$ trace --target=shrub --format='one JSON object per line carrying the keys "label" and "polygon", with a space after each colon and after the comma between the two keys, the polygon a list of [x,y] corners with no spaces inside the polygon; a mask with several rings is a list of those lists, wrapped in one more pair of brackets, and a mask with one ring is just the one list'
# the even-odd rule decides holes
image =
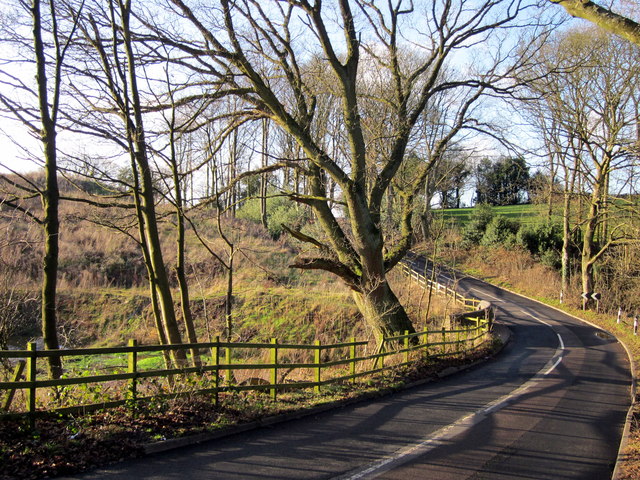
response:
{"label": "shrub", "polygon": [[559,251],[562,247],[562,231],[560,225],[551,223],[543,223],[545,224],[527,225],[523,225],[518,232],[517,237],[518,244],[522,246],[531,253],[535,255],[541,255],[548,251]]}
{"label": "shrub", "polygon": [[486,230],[480,242],[481,245],[486,246],[494,246],[501,245],[507,247],[513,247],[516,243],[516,234],[520,226],[519,222],[507,218],[503,216],[497,216],[487,225]]}
{"label": "shrub", "polygon": [[541,253],[539,259],[542,264],[557,270],[561,269],[561,256],[558,250],[548,249]]}
{"label": "shrub", "polygon": [[463,246],[468,247],[479,244],[485,234],[487,227],[495,216],[495,213],[490,205],[486,204],[480,204],[474,208],[474,209],[469,222],[462,231],[462,240]]}
{"label": "shrub", "polygon": [[538,257],[541,263],[555,269],[559,269],[561,265],[561,260],[560,253],[562,246],[562,230],[560,225],[548,222],[548,223],[532,225],[522,226],[518,232],[516,238],[517,243],[534,255]]}
{"label": "shrub", "polygon": [[[284,231],[283,224],[297,229],[308,220],[308,214],[306,209],[299,206],[286,197],[271,197],[267,199],[267,228],[272,238],[278,238]],[[260,199],[254,198],[246,201],[236,214],[237,218],[249,220],[257,223],[261,223],[261,210]]]}

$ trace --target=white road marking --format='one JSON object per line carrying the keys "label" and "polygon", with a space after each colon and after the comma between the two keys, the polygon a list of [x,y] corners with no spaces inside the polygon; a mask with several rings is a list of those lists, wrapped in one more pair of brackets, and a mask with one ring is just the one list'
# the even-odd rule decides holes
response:
{"label": "white road marking", "polygon": [[529,390],[556,369],[562,359],[565,346],[561,335],[547,322],[538,318],[526,311],[521,311],[525,314],[553,329],[559,339],[559,344],[554,355],[541,370],[536,373],[533,377],[515,390],[489,403],[478,410],[463,417],[451,424],[440,429],[419,443],[406,447],[391,455],[371,465],[363,470],[334,478],[333,480],[348,480],[373,479],[397,466],[404,464],[427,453],[443,444],[448,440],[471,428],[489,415],[500,410]]}
{"label": "white road marking", "polygon": [[503,300],[494,296],[491,295],[481,290],[475,288],[471,288],[470,291],[473,291],[480,294],[481,297],[489,297],[489,298],[498,302],[503,302]]}

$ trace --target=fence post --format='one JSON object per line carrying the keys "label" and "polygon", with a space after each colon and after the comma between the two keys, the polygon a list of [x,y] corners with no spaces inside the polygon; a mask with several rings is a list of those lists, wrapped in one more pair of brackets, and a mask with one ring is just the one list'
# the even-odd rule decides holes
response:
{"label": "fence post", "polygon": [[220,338],[221,337],[217,336],[214,338],[215,346],[211,347],[212,366],[216,367],[214,371],[214,389],[215,387],[214,402],[217,407],[219,403],[219,387],[220,383],[219,354],[219,346]]}
{"label": "fence post", "polygon": [[273,400],[276,400],[277,396],[277,388],[275,385],[277,384],[278,364],[278,351],[277,344],[278,342],[276,338],[271,338],[271,344],[274,345],[270,350],[270,362],[272,365],[270,383],[274,386],[270,389],[270,393]]}
{"label": "fence post", "polygon": [[[466,353],[469,348],[473,348],[476,346],[474,345],[469,345],[470,327],[470,325],[467,325],[465,329],[465,333],[463,345],[463,351],[466,355]],[[480,321],[478,318],[478,321],[476,325],[479,325]]]}
{"label": "fence post", "polygon": [[461,339],[460,330],[462,326],[461,324],[457,329],[456,327],[456,353],[458,356],[461,352]]}
{"label": "fence post", "polygon": [[429,333],[428,326],[425,325],[424,335],[425,339],[424,338],[425,350],[425,359],[428,359],[429,357]]}
{"label": "fence post", "polygon": [[634,318],[633,328],[634,332],[634,335],[637,335],[638,327],[638,318],[637,314]]}
{"label": "fence post", "polygon": [[620,306],[618,311],[617,318],[617,323],[619,324],[621,322],[622,310]]}
{"label": "fence post", "polygon": [[27,358],[27,380],[30,384],[27,390],[26,400],[29,419],[30,428],[34,430],[35,426],[36,400],[36,385],[35,385],[37,373],[37,346],[35,342],[30,342],[27,347],[29,354]]}
{"label": "fence post", "polygon": [[404,345],[405,353],[404,358],[405,363],[409,364],[409,344],[410,346],[409,339],[409,331],[405,329],[404,334],[405,338],[404,339]]}
{"label": "fence post", "polygon": [[355,337],[351,337],[350,354],[350,374],[352,377],[352,383],[356,383],[355,373],[356,375],[356,346],[355,341],[356,343],[356,339]]}
{"label": "fence post", "polygon": [[[133,375],[130,381],[129,390],[129,394],[128,403],[130,403],[132,411],[135,415],[137,395],[137,350],[133,350],[128,353],[128,373]],[[128,347],[135,347],[138,345],[137,340],[131,338],[128,343]]]}
{"label": "fence post", "polygon": [[[19,360],[14,370],[13,378],[13,382],[19,382],[23,374],[26,364],[25,360]],[[8,389],[2,409],[7,412],[9,411],[15,395],[16,390],[16,388]]]}
{"label": "fence post", "polygon": [[319,339],[314,342],[315,347],[314,352],[314,362],[316,366],[315,369],[315,382],[314,391],[316,394],[320,394],[321,371],[321,343]]}
{"label": "fence post", "polygon": [[447,349],[446,330],[444,326],[442,328],[442,353],[447,353]]}
{"label": "fence post", "polygon": [[227,366],[226,373],[227,385],[232,385],[234,382],[234,377],[233,372],[230,367],[232,364],[232,353],[231,348],[229,344],[231,339],[227,339],[227,346],[225,352],[225,362]]}

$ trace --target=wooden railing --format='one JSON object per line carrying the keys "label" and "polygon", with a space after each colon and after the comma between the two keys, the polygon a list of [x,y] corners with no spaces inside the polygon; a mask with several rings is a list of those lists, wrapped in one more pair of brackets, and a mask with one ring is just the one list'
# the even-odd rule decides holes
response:
{"label": "wooden railing", "polygon": [[[5,406],[2,415],[29,415],[32,422],[40,412],[49,411],[68,413],[126,405],[135,409],[139,402],[200,393],[210,393],[217,404],[220,393],[253,390],[267,391],[274,399],[281,392],[296,389],[312,389],[318,393],[325,385],[349,382],[395,367],[411,364],[419,359],[434,359],[445,356],[463,355],[477,348],[488,339],[491,315],[477,315],[478,300],[466,299],[444,285],[437,290],[451,295],[458,301],[477,310],[468,316],[475,316],[475,323],[463,322],[453,330],[434,329],[379,339],[375,342],[352,339],[347,342],[323,345],[318,340],[313,344],[282,344],[276,339],[263,343],[226,342],[216,338],[212,342],[172,345],[139,345],[132,339],[127,346],[108,348],[92,348],[57,350],[38,350],[35,343],[30,343],[27,350],[0,351],[0,359],[16,365],[14,377],[0,382],[0,407]],[[161,367],[165,352],[173,353],[199,351],[198,366],[180,365],[169,368]],[[61,357],[67,370],[62,379],[45,378],[46,363],[50,357]],[[14,401],[16,392],[22,392],[25,401]]]}
{"label": "wooden railing", "polygon": [[[33,342],[27,350],[0,351],[0,358],[24,363],[25,378],[0,382],[0,389],[4,394],[6,408],[11,406],[5,400],[14,396],[15,391],[25,391],[25,401],[22,408],[14,402],[12,411],[34,415],[39,411],[73,412],[118,406],[161,397],[185,395],[197,392],[212,394],[216,403],[220,392],[251,390],[266,390],[275,398],[280,391],[302,388],[311,388],[318,393],[324,385],[349,381],[401,365],[408,365],[420,357],[431,359],[444,356],[460,355],[477,348],[486,338],[489,323],[481,322],[475,327],[470,326],[449,330],[430,330],[380,339],[374,354],[366,352],[371,349],[370,342],[352,339],[348,342],[326,345],[280,344],[275,338],[269,343],[234,343],[217,341],[205,343],[172,345],[138,345],[133,341],[122,347],[60,350],[38,350]],[[148,359],[161,359],[163,351],[188,351],[192,349],[209,352],[200,356],[201,365],[170,368],[145,368]],[[45,362],[51,356],[64,358],[68,374],[60,379],[44,379]],[[100,363],[110,365],[108,373],[101,373]],[[174,378],[173,386],[163,381]],[[161,386],[152,381],[163,379]],[[100,402],[90,401],[93,397],[100,398]]]}
{"label": "wooden railing", "polygon": [[456,323],[473,323],[477,324],[482,321],[486,322],[490,331],[494,318],[494,309],[490,302],[473,298],[466,297],[462,295],[454,288],[438,282],[437,280],[428,278],[423,274],[417,271],[413,268],[412,261],[409,259],[403,261],[400,265],[403,273],[409,277],[423,289],[431,289],[438,294],[448,296],[457,303],[465,307],[468,311],[454,314],[449,317]]}

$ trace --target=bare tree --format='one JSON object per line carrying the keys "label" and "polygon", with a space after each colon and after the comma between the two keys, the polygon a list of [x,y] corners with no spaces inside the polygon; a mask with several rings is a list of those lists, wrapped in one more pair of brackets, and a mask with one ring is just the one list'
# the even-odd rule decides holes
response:
{"label": "bare tree", "polygon": [[[223,80],[228,94],[240,95],[247,106],[245,115],[268,118],[297,142],[306,157],[291,165],[305,177],[308,193],[289,194],[297,202],[311,207],[324,233],[324,239],[290,229],[291,235],[316,247],[318,256],[299,258],[293,266],[303,269],[322,269],[337,274],[351,289],[356,303],[370,326],[380,333],[414,331],[411,322],[387,282],[386,274],[410,249],[413,233],[412,219],[416,194],[421,190],[429,168],[426,164],[399,196],[400,234],[396,243],[386,244],[381,222],[383,204],[394,179],[404,163],[415,127],[430,102],[441,92],[458,89],[461,93],[458,120],[463,125],[468,121],[467,111],[485,89],[493,92],[504,91],[508,84],[499,84],[507,67],[504,54],[498,51],[491,65],[476,73],[471,69],[452,78],[440,75],[450,56],[460,49],[486,42],[493,32],[512,23],[520,12],[519,2],[438,2],[430,10],[400,1],[379,6],[376,2],[339,0],[333,5],[308,1],[268,2],[252,0],[233,2],[222,0],[204,10],[179,0],[172,0],[182,18],[187,19],[201,33],[201,39],[187,41],[178,33],[157,29],[165,41],[191,54],[191,67],[212,79]],[[323,95],[333,95],[339,100],[343,139],[342,158],[336,158],[316,134],[318,100]],[[371,156],[374,141],[367,133],[366,103],[371,101],[380,107],[378,121],[389,123],[387,146],[382,156]],[[345,223],[338,219],[326,192],[329,177],[338,186]],[[441,138],[432,161],[436,161],[456,132],[452,130]],[[418,52],[409,59],[404,52],[410,48]],[[386,87],[376,90],[376,75]],[[420,24],[420,31],[411,30],[409,24]],[[332,78],[329,86],[321,78]],[[219,18],[208,16],[215,10]]]}
{"label": "bare tree", "polygon": [[[148,272],[152,299],[157,310],[160,341],[176,344],[183,343],[178,325],[167,271],[161,246],[156,209],[155,191],[157,184],[153,176],[144,122],[145,111],[140,86],[139,63],[144,62],[132,36],[132,6],[130,1],[121,2],[114,0],[102,5],[93,5],[94,9],[82,18],[81,26],[87,49],[82,51],[86,55],[85,68],[76,65],[76,76],[92,86],[86,91],[77,90],[77,94],[88,114],[80,116],[85,119],[90,115],[97,115],[98,121],[80,123],[85,133],[95,136],[108,138],[120,146],[129,156],[132,179],[132,194],[135,207],[139,236]],[[103,126],[110,123],[107,117],[115,115],[122,122],[119,128],[115,125],[112,131]],[[185,360],[184,351],[176,351],[175,356],[179,364]],[[152,63],[153,57],[144,59]],[[106,95],[99,98],[101,92]]]}
{"label": "bare tree", "polygon": [[[48,2],[33,0],[29,2],[17,2],[17,11],[24,13],[29,12],[31,19],[32,44],[28,51],[30,56],[29,62],[35,65],[35,84],[23,80],[20,73],[2,72],[3,91],[8,92],[0,94],[0,102],[4,110],[20,122],[41,143],[45,180],[44,185],[40,185],[26,176],[13,170],[14,177],[2,175],[4,182],[14,187],[17,196],[5,198],[5,203],[24,212],[43,227],[44,235],[44,248],[42,294],[42,332],[45,349],[59,349],[56,308],[60,225],[59,219],[58,152],[57,140],[63,85],[62,77],[68,49],[75,38],[77,23],[68,13],[69,6],[52,0]],[[25,48],[27,39],[20,38],[15,25],[3,25],[5,36],[17,48]],[[49,361],[49,373],[52,378],[59,378],[62,373],[62,363],[60,357],[50,356]],[[35,215],[22,201],[35,196],[40,198],[42,206],[42,216]],[[83,7],[81,3],[74,6],[79,12]],[[22,94],[29,99],[25,103]],[[31,99],[36,104],[28,104]],[[10,170],[11,166],[3,165]]]}
{"label": "bare tree", "polygon": [[[632,87],[637,82],[640,66],[635,48],[607,34],[590,29],[572,31],[560,34],[541,51],[540,78],[530,86],[540,97],[536,117],[539,129],[544,130],[548,153],[561,165],[564,205],[563,291],[568,286],[568,247],[572,233],[577,228],[581,229],[581,279],[585,307],[590,301],[587,297],[595,291],[594,267],[612,247],[633,241],[633,235],[626,220],[625,205],[616,199],[617,188],[614,184],[635,162],[635,146],[636,114]],[[575,205],[575,198],[584,200],[587,206]]]}

